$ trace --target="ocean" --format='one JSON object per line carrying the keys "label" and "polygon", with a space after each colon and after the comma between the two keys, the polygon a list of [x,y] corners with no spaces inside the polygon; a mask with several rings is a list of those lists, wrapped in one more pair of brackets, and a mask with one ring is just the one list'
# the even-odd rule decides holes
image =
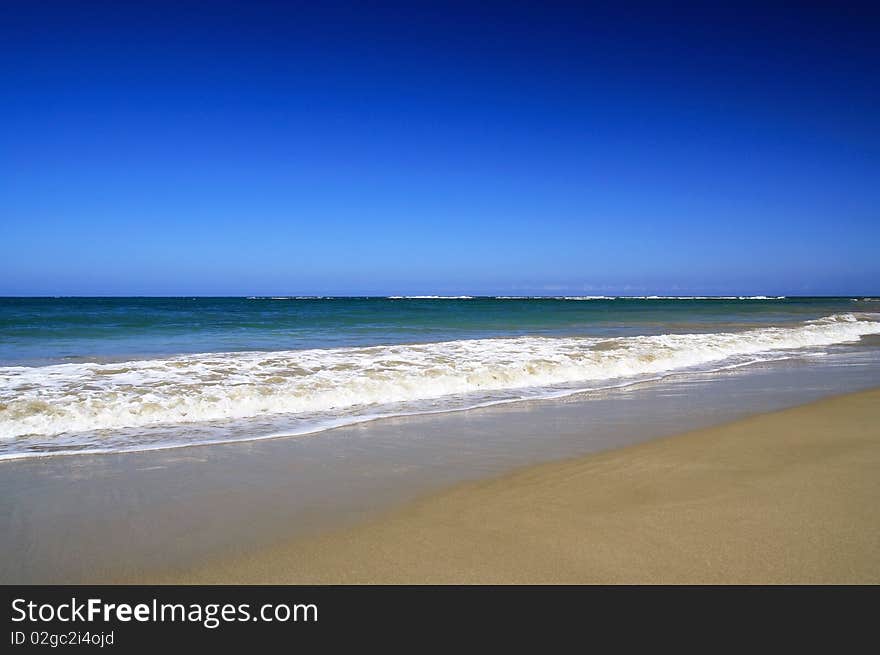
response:
{"label": "ocean", "polygon": [[663,384],[668,377],[740,369],[790,360],[847,362],[880,356],[880,300],[872,298],[738,297],[408,297],[88,298],[0,298],[0,459],[142,450],[318,433],[332,428],[383,417],[453,411],[525,400],[565,396],[636,384]]}

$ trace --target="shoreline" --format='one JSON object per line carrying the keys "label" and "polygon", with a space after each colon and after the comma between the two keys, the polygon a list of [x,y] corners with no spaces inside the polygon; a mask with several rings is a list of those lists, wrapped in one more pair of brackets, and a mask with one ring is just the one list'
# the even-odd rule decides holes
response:
{"label": "shoreline", "polygon": [[10,454],[0,454],[0,466],[7,462],[53,457],[65,457],[137,454],[216,446],[243,445],[261,441],[290,439],[319,436],[324,433],[347,428],[357,428],[375,423],[397,419],[442,417],[448,415],[520,404],[566,401],[570,399],[636,388],[678,379],[686,379],[697,376],[708,376],[727,373],[739,369],[757,368],[778,362],[781,358],[729,365],[697,371],[672,371],[654,376],[611,385],[588,388],[577,388],[551,392],[546,395],[525,396],[486,401],[477,404],[440,409],[408,411],[404,410],[385,414],[368,415],[300,432],[271,433],[264,435],[178,443],[123,449],[92,449],[47,451],[35,453],[25,452]]}
{"label": "shoreline", "polygon": [[856,357],[791,360],[722,372],[669,378],[661,384],[637,385],[562,399],[524,402],[451,413],[391,418],[331,430],[314,437],[297,437],[152,451],[36,458],[5,462],[0,467],[0,547],[6,555],[0,563],[0,581],[9,584],[89,584],[180,579],[209,562],[219,562],[365,524],[418,500],[465,483],[493,479],[524,467],[600,453],[795,406],[839,394],[875,388],[880,380],[880,363],[872,352]]}
{"label": "shoreline", "polygon": [[232,556],[212,559],[193,569],[118,581],[149,583],[444,583],[880,583],[880,418],[880,387],[604,452],[526,467],[488,480],[465,482],[427,496],[362,524]]}

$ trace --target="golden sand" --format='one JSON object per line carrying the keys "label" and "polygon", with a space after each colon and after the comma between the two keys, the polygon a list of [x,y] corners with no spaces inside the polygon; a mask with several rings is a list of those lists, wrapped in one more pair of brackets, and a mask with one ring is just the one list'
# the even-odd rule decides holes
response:
{"label": "golden sand", "polygon": [[880,390],[872,390],[596,455],[527,468],[496,479],[463,484],[400,509],[369,524],[291,542],[241,556],[208,562],[196,570],[146,582],[278,583],[880,583]]}

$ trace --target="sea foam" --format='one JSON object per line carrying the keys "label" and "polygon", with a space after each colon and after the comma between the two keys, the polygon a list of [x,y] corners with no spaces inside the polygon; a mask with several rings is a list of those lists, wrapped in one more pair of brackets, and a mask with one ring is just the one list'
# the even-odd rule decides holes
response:
{"label": "sea foam", "polygon": [[784,353],[856,341],[864,335],[880,334],[877,314],[839,314],[787,327],[765,327],[735,332],[648,335],[611,338],[534,336],[461,340],[429,343],[265,352],[214,353],[112,363],[72,363],[33,367],[0,367],[0,440],[149,426],[183,424],[301,414],[331,418],[359,408],[378,408],[453,396],[508,398],[526,397],[520,391],[629,379],[703,367],[746,364]]}

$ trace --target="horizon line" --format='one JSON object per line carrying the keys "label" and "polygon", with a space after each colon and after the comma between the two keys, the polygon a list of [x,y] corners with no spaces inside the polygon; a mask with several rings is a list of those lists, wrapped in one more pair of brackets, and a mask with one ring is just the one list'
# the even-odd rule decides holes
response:
{"label": "horizon line", "polygon": [[523,299],[589,299],[593,300],[632,299],[757,299],[778,300],[800,298],[846,298],[850,299],[880,296],[879,292],[875,294],[858,293],[854,294],[782,294],[772,293],[760,294],[750,293],[704,294],[700,293],[682,294],[642,294],[638,295],[616,294],[481,294],[477,293],[469,294],[246,294],[111,294],[86,295],[82,294],[44,294],[26,295],[22,294],[0,295],[0,299],[115,299],[129,298],[152,299],[158,298],[177,299],[191,298],[196,299],[208,298],[225,299],[284,300],[357,299],[423,300],[506,299],[512,300]]}

